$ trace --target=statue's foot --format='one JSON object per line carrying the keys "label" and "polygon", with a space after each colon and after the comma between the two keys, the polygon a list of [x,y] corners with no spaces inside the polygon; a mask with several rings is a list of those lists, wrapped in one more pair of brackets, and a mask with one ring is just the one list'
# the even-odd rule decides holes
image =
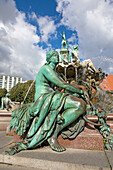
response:
{"label": "statue's foot", "polygon": [[5,151],[5,154],[9,155],[13,155],[17,153],[18,153],[18,148],[16,146],[11,148],[10,147],[9,151]]}
{"label": "statue's foot", "polygon": [[18,153],[16,149],[12,149],[8,151],[5,151],[5,154],[8,155],[13,155],[17,153]]}
{"label": "statue's foot", "polygon": [[26,150],[24,148],[20,147],[17,145],[14,146],[10,148],[9,147],[9,151],[5,151],[5,154],[9,155],[13,155],[23,150]]}
{"label": "statue's foot", "polygon": [[48,143],[50,144],[51,149],[58,152],[62,152],[66,150],[65,148],[60,145],[57,138],[53,137],[52,137],[48,139]]}

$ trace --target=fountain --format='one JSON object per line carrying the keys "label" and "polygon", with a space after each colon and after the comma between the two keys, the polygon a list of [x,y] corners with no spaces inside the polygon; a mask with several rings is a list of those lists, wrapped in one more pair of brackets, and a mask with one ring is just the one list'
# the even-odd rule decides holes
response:
{"label": "fountain", "polygon": [[[65,34],[64,32],[62,37],[63,39],[62,44],[62,48],[60,52],[61,56],[61,62],[57,65],[56,70],[56,71],[62,78],[63,79],[69,83],[75,85],[77,84],[82,85],[85,87],[89,95],[90,103],[92,105],[93,105],[93,110],[95,107],[95,111],[98,108],[100,113],[96,113],[96,112],[92,110],[92,107],[87,108],[87,116],[89,116],[89,119],[94,121],[100,123],[104,122],[104,126],[100,126],[99,129],[96,125],[92,127],[91,122],[89,123],[91,124],[86,123],[86,127],[85,130],[89,132],[90,132],[92,128],[92,131],[91,133],[94,133],[95,129],[99,131],[101,135],[105,138],[110,135],[110,133],[111,129],[110,129],[108,124],[106,123],[108,117],[109,122],[107,123],[113,123],[112,121],[113,119],[113,96],[111,91],[109,89],[107,92],[101,88],[103,80],[106,80],[106,78],[108,75],[103,72],[101,68],[98,69],[98,72],[95,68],[91,60],[89,60],[89,59],[82,62],[80,62],[80,60],[78,56],[78,49],[75,45],[69,57],[69,52],[68,47],[67,49],[68,44],[65,38]],[[76,144],[75,143],[71,144],[74,145],[76,148]],[[61,139],[61,143],[65,144],[64,143]],[[81,121],[77,123],[80,125]],[[98,119],[94,117],[96,116],[99,118]],[[82,127],[81,125],[81,129],[85,129]],[[91,148],[90,146],[90,149],[94,149],[93,147]],[[78,146],[81,148],[85,148],[81,146],[82,147]],[[106,87],[107,85],[107,80],[106,82]],[[110,137],[110,141],[111,139],[113,137]],[[110,144],[106,144],[107,146]],[[112,128],[113,125],[110,127]],[[103,112],[103,116],[102,114]]]}
{"label": "fountain", "polygon": [[[69,56],[68,43],[65,37],[65,33],[63,33],[62,38],[63,38],[62,43],[62,47],[60,51],[60,60],[55,69],[56,74],[51,70],[51,74],[49,72],[45,76],[53,74],[54,75],[53,79],[49,78],[43,82],[48,85],[47,87],[51,86],[54,90],[54,94],[56,93],[66,95],[70,94],[71,90],[67,87],[74,89],[79,86],[84,87],[85,91],[83,95],[77,94],[75,91],[75,96],[78,101],[81,101],[80,98],[82,98],[87,104],[86,108],[85,113],[73,121],[69,125],[64,128],[59,137],[59,142],[63,144],[66,139],[68,144],[65,143],[64,146],[74,147],[78,148],[91,149],[103,149],[103,138],[104,140],[104,148],[111,150],[113,150],[113,134],[111,133],[111,129],[107,122],[107,119],[113,110],[113,98],[112,94],[104,91],[100,88],[100,85],[106,77],[107,75],[103,73],[100,67],[97,71],[90,59],[80,62],[78,55],[78,47],[74,46],[70,55]],[[44,127],[41,125],[38,125],[39,121],[42,121],[43,115],[47,115],[47,111],[40,116],[40,113],[38,116],[34,115],[37,108],[35,105],[39,104],[43,113],[43,104],[41,107],[40,98],[34,102],[30,104],[24,105],[19,108],[13,112],[12,120],[10,126],[10,131],[13,130],[14,134],[21,134],[20,136],[24,143],[20,143],[14,146],[9,153],[14,154],[19,151],[23,150],[23,144],[26,150],[30,141],[33,144],[33,142],[29,140],[29,132],[26,139],[26,132],[28,128],[30,132],[34,133],[31,137],[35,136],[37,140],[42,138],[43,135],[49,134],[50,129],[49,128],[50,122],[53,126],[52,118],[51,120],[51,115],[58,116],[54,119],[57,125],[53,125],[55,126],[52,130],[58,125],[58,127],[65,123],[65,119],[63,118],[62,114],[57,114],[58,110],[62,105],[63,97],[60,103],[62,104],[58,108],[53,111],[55,112],[53,115],[51,109],[43,123]],[[58,58],[58,53],[53,50],[47,53],[46,59],[47,63],[42,69],[49,65],[48,70],[54,66],[50,65],[53,61],[50,57]],[[35,132],[34,129],[29,128],[32,123],[33,127],[38,129],[40,126],[46,130],[40,133],[40,129]],[[59,152],[58,148],[56,149],[52,143],[52,140],[48,140],[49,143],[52,149]],[[83,137],[79,138],[81,132],[86,132]],[[38,96],[39,92],[37,87],[36,91],[35,98]],[[91,144],[91,137],[92,131],[93,130],[93,134],[92,141],[96,143]],[[38,76],[45,74],[47,72],[42,73],[41,70]],[[54,83],[54,87],[52,84],[47,84],[48,80],[52,83]],[[38,139],[35,134],[42,135]],[[61,80],[67,86],[62,86]],[[56,84],[51,80],[57,79]],[[45,103],[46,111],[49,106]],[[59,147],[63,152],[66,149]],[[82,147],[80,147],[80,139],[82,144]],[[57,82],[61,83],[57,87]],[[76,112],[77,114],[81,114],[78,112],[79,108]],[[98,135],[94,131],[99,131]],[[59,78],[55,78],[57,74]],[[101,142],[101,146],[97,146]],[[48,101],[47,102],[51,101],[51,97]],[[66,87],[63,90],[62,87]],[[84,102],[82,100],[82,106]],[[36,81],[40,80],[38,78]],[[38,81],[38,86],[40,84]],[[44,97],[44,102],[46,101]],[[62,111],[63,107],[60,111]],[[58,144],[58,140],[56,143]],[[78,146],[76,145],[78,142]],[[51,105],[51,103],[48,104]]]}
{"label": "fountain", "polygon": [[[78,56],[78,49],[77,45],[75,45],[69,57],[69,52],[68,47],[67,49],[68,44],[65,38],[65,33],[63,33],[62,39],[63,37],[62,44],[62,48],[60,52],[61,58],[60,62],[57,66],[56,68],[56,72],[66,81],[71,84],[77,84],[85,86],[89,95],[91,102],[94,103],[95,107],[97,108],[98,106],[105,111],[107,112],[105,113],[112,113],[113,111],[113,98],[112,93],[109,89],[107,92],[101,88],[104,79],[106,82],[106,87],[108,88],[107,82],[106,80],[107,76],[108,75],[104,73],[100,67],[97,72],[91,60],[90,59],[80,62],[80,60]],[[104,109],[104,104],[106,107],[106,109]],[[113,61],[113,60],[111,60],[109,61]],[[105,59],[107,60],[106,57]]]}

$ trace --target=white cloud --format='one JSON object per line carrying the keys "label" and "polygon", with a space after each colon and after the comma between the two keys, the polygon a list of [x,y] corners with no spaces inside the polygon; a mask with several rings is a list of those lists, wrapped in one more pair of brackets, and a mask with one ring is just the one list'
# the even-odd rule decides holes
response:
{"label": "white cloud", "polygon": [[74,32],[68,40],[68,42],[75,43],[77,38],[76,39],[76,34]]}
{"label": "white cloud", "polygon": [[16,14],[17,16],[18,11],[15,6],[15,2],[12,0],[0,0],[0,21],[4,22],[2,23],[7,23],[12,22],[12,23],[16,21],[15,18]]}
{"label": "white cloud", "polygon": [[56,28],[57,26],[55,24],[53,19],[51,18],[53,17],[46,16],[42,16],[38,17],[40,16],[37,17],[35,13],[33,11],[31,15],[29,15],[30,18],[36,20],[39,26],[39,28],[41,35],[41,41],[45,42],[46,43],[47,43],[49,38],[52,38],[50,37],[54,34],[55,36]]}
{"label": "white cloud", "polygon": [[102,69],[108,73],[109,74],[113,74],[113,73],[112,69],[108,69],[113,67],[113,62],[110,62],[109,58],[113,58],[113,4],[109,2],[111,1],[97,0],[69,0],[57,0],[58,5],[57,6],[56,11],[62,14],[62,19],[61,23],[66,26],[70,29],[72,30],[76,30],[78,34],[80,50],[80,58],[88,58],[92,59],[95,65],[96,66],[100,64],[100,61],[98,56],[104,56],[108,59],[107,62],[107,66],[106,63],[105,65],[106,61],[105,59],[101,57],[102,61],[101,65]]}
{"label": "white cloud", "polygon": [[110,66],[109,69],[110,72],[113,72],[113,67]]}
{"label": "white cloud", "polygon": [[56,27],[54,23],[54,19],[53,21],[52,18],[47,16],[43,17],[41,17],[37,19],[37,23],[38,22],[41,35],[43,41],[46,42],[47,42],[51,35],[55,33],[56,29]]}
{"label": "white cloud", "polygon": [[8,1],[1,0],[0,3],[0,74],[5,74],[18,76],[22,76],[24,80],[33,79],[34,79],[38,70],[43,63],[44,61],[46,51],[41,48],[41,47],[34,45],[34,43],[36,44],[40,41],[40,37],[36,34],[36,27],[26,22],[26,18],[24,13],[19,12],[16,8],[15,4],[13,0],[6,0]]}

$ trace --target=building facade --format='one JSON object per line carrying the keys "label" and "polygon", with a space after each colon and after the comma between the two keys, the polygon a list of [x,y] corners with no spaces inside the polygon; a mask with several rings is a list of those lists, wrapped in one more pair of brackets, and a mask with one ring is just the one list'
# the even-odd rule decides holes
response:
{"label": "building facade", "polygon": [[108,75],[106,79],[104,79],[102,83],[100,85],[101,88],[106,91],[112,91],[113,93],[113,75]]}
{"label": "building facade", "polygon": [[9,91],[10,91],[12,87],[18,83],[22,83],[22,77],[17,77],[6,75],[0,75],[0,88],[6,88],[8,92]]}

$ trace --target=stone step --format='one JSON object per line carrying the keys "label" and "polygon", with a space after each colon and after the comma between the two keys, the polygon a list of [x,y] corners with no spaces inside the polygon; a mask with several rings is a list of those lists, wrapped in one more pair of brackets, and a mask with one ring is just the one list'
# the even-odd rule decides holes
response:
{"label": "stone step", "polygon": [[3,122],[10,122],[11,121],[11,117],[6,117],[2,116],[4,117],[0,117],[0,123]]}
{"label": "stone step", "polygon": [[110,125],[110,129],[113,130],[113,123],[108,123],[107,121],[108,125]]}
{"label": "stone step", "polygon": [[110,120],[106,122],[108,123],[107,124],[111,126],[109,127],[113,129],[113,121],[111,120]]}
{"label": "stone step", "polygon": [[113,113],[111,114],[107,114],[107,120],[113,120]]}
{"label": "stone step", "polygon": [[3,113],[5,112],[0,112],[0,117],[11,117],[12,115],[12,113],[11,112]]}
{"label": "stone step", "polygon": [[86,123],[84,130],[84,132],[90,133],[88,132],[93,133],[97,133],[97,131],[94,126],[95,125],[92,125],[88,123]]}
{"label": "stone step", "polygon": [[[97,122],[98,121],[98,117],[96,116],[92,116],[88,115],[87,117],[90,121]],[[113,121],[113,114],[107,114],[107,121]]]}
{"label": "stone step", "polygon": [[[88,123],[86,123],[84,130],[86,132],[98,133],[97,132],[97,131],[94,126],[95,125],[92,125]],[[110,127],[111,131],[113,131],[113,123],[109,123],[107,124],[111,126]]]}
{"label": "stone step", "polygon": [[108,120],[106,121],[109,125],[109,123],[113,124],[113,120]]}
{"label": "stone step", "polygon": [[0,122],[0,131],[6,131],[7,127],[9,126],[10,122]]}
{"label": "stone step", "polygon": [[0,113],[9,113],[10,112],[11,114],[11,111],[4,110],[0,110]]}
{"label": "stone step", "polygon": [[[97,131],[94,126],[95,125],[89,124],[91,123],[86,123],[84,131],[87,132],[97,133]],[[113,132],[113,114],[108,114],[107,117],[107,121],[105,121],[109,124],[107,125],[110,125],[110,128]],[[96,116],[87,116],[88,120],[92,121],[93,122],[97,122],[98,121],[98,117]]]}
{"label": "stone step", "polygon": [[11,120],[12,112],[8,112],[7,110],[0,110],[0,131],[6,131],[6,130],[9,125]]}

